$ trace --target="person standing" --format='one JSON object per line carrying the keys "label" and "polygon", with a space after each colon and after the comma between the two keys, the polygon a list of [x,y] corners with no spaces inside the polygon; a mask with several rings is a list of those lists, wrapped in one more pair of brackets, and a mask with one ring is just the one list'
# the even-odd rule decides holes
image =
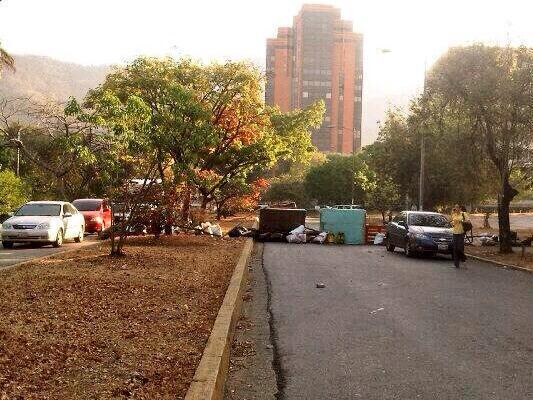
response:
{"label": "person standing", "polygon": [[450,219],[452,225],[453,239],[453,244],[452,255],[455,267],[458,268],[460,267],[460,262],[466,262],[466,257],[464,253],[464,242],[465,234],[464,223],[467,222],[469,223],[469,217],[467,213],[457,204],[453,208]]}

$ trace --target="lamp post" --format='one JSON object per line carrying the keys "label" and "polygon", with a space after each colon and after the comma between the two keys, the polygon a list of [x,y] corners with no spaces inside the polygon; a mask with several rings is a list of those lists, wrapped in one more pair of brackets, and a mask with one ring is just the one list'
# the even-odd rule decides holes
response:
{"label": "lamp post", "polygon": [[20,147],[21,137],[20,128],[17,133],[17,156],[16,171],[16,175],[19,176],[20,176]]}
{"label": "lamp post", "polygon": [[[420,156],[420,161],[419,184],[419,211],[423,211],[424,205],[423,206],[424,200],[424,194],[425,172],[425,133],[423,130],[421,133]],[[423,92],[424,96],[426,89],[427,67],[427,59],[424,62],[424,71]]]}

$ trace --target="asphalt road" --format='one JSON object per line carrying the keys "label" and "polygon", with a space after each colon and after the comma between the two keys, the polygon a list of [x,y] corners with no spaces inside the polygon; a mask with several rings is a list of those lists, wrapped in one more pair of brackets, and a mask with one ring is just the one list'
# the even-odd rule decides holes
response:
{"label": "asphalt road", "polygon": [[[449,259],[408,259],[400,252],[388,253],[382,247],[298,245],[267,243],[264,248],[263,265],[269,289],[271,319],[274,341],[274,353],[280,399],[506,399],[533,399],[533,275],[517,271],[502,269],[472,261],[466,264],[468,269],[455,269]],[[317,281],[327,285],[322,289],[316,288]]]}
{"label": "asphalt road", "polygon": [[95,242],[96,236],[86,236],[82,243],[75,243],[70,240],[64,243],[62,247],[58,248],[54,248],[50,245],[38,247],[27,244],[15,244],[13,249],[4,249],[0,244],[0,270],[11,265],[36,258],[50,255],[76,247],[82,247]]}

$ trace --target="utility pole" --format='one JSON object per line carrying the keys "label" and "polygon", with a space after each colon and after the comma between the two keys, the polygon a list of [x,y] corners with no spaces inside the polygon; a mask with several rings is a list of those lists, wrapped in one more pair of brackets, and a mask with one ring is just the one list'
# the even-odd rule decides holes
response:
{"label": "utility pole", "polygon": [[17,158],[16,171],[16,175],[19,176],[20,176],[20,140],[21,142],[20,128],[17,133]]}
{"label": "utility pole", "polygon": [[424,189],[425,173],[424,169],[425,163],[425,136],[423,132],[422,135],[421,139],[420,160],[420,164],[419,187],[419,211],[423,211]]}
{"label": "utility pole", "polygon": [[[424,204],[424,193],[425,171],[425,133],[423,130],[421,133],[420,156],[420,163],[419,186],[419,211],[423,211],[424,207],[423,202]],[[427,60],[425,60],[424,65],[424,73],[423,90],[423,94],[425,94],[426,87],[427,69]]]}
{"label": "utility pole", "polygon": [[352,159],[353,163],[352,166],[352,171],[353,175],[351,181],[352,179],[352,185],[351,204],[354,205],[355,203],[355,179],[356,162],[355,158],[356,148],[356,130],[352,128]]}

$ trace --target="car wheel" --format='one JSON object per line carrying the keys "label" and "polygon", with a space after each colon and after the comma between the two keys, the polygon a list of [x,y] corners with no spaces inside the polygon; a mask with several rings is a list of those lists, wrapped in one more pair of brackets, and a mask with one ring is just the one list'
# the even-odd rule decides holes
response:
{"label": "car wheel", "polygon": [[404,249],[405,255],[408,257],[413,257],[414,255],[414,253],[409,243],[409,240],[406,240],[405,242]]}
{"label": "car wheel", "polygon": [[81,227],[80,232],[79,230],[78,236],[73,240],[77,243],[79,243],[83,241],[84,239],[84,227]]}
{"label": "car wheel", "polygon": [[387,237],[386,250],[390,252],[394,252],[395,248],[395,245],[391,243],[390,244],[390,239],[388,238]]}
{"label": "car wheel", "polygon": [[52,243],[53,247],[57,248],[62,246],[63,242],[63,231],[61,228],[58,232],[56,240]]}
{"label": "car wheel", "polygon": [[8,249],[9,249],[13,248],[14,243],[12,242],[6,241],[2,241],[3,248]]}

